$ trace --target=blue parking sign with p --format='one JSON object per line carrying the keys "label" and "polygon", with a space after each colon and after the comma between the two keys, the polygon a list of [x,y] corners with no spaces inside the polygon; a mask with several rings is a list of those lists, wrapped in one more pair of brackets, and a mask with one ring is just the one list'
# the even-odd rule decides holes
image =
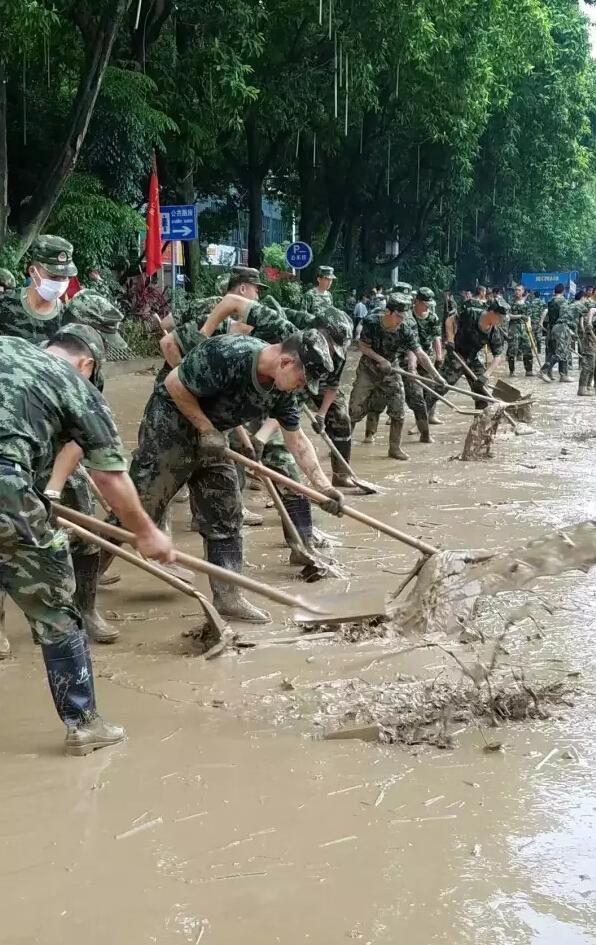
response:
{"label": "blue parking sign with p", "polygon": [[309,244],[301,241],[293,242],[287,249],[286,254],[286,259],[289,266],[294,269],[299,270],[303,269],[309,266],[313,258],[313,251]]}

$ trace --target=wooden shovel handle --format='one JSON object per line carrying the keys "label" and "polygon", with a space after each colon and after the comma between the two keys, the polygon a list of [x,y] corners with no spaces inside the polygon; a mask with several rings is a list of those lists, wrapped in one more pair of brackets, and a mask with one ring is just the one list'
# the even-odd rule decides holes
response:
{"label": "wooden shovel handle", "polygon": [[[243,465],[260,476],[265,475],[275,482],[297,493],[302,494],[318,504],[326,502],[327,497],[311,487],[297,482],[242,455],[230,449],[226,449],[226,455],[236,463]],[[427,556],[437,553],[439,549],[411,536],[353,508],[343,505],[343,514],[418,550]]]}

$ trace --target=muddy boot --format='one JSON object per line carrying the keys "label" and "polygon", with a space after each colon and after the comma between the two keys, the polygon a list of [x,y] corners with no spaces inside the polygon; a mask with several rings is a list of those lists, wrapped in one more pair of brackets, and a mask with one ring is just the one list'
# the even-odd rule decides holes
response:
{"label": "muddy boot", "polygon": [[587,387],[580,385],[578,388],[577,396],[581,396],[585,397],[587,396],[591,396],[591,392],[589,391]]}
{"label": "muddy boot", "polygon": [[515,359],[511,358],[508,359],[509,372],[510,376],[514,377],[515,373]]}
{"label": "muddy boot", "polygon": [[[258,513],[254,512],[243,506],[242,512],[243,518],[243,525],[250,526],[257,526],[262,525],[264,521],[264,517]],[[192,531],[192,524],[191,529]]]}
{"label": "muddy boot", "polygon": [[379,414],[368,413],[366,419],[366,423],[364,444],[372,444],[378,429],[379,419]]}
{"label": "muddy boot", "polygon": [[550,372],[546,368],[542,368],[539,372],[538,376],[545,382],[550,384],[553,379]]}
{"label": "muddy boot", "polygon": [[432,407],[428,411],[428,421],[430,425],[443,425],[443,421],[436,416],[437,404],[436,400]]}
{"label": "muddy boot", "polygon": [[401,440],[404,422],[401,420],[392,419],[391,421],[389,443],[389,450],[388,454],[389,458],[406,461],[410,456],[401,449]]}
{"label": "muddy boot", "polygon": [[189,501],[189,489],[188,484],[185,484],[177,493],[172,501],[178,504],[183,504]]}
{"label": "muddy boot", "polygon": [[[241,593],[238,587],[227,583],[216,578],[210,577],[210,583],[213,595],[213,603],[218,612],[223,616],[252,623],[268,623],[272,619],[268,611],[261,610],[249,602]],[[242,540],[240,536],[235,536],[227,539],[210,539],[206,541],[208,561],[230,571],[240,573],[242,569]]]}
{"label": "muddy boot", "polygon": [[75,551],[72,555],[72,559],[76,582],[76,590],[74,596],[74,602],[81,615],[84,629],[91,640],[98,643],[113,644],[119,637],[120,633],[118,629],[106,623],[96,609],[96,596],[99,573],[100,561],[99,555],[95,554],[90,555]]}
{"label": "muddy boot", "polygon": [[[307,551],[311,550],[313,537],[311,503],[305,496],[288,493],[281,493],[281,499]],[[304,559],[301,555],[300,549],[294,549],[290,537],[284,529],[284,535],[287,545],[291,550],[290,565],[304,565]]]}
{"label": "muddy boot", "polygon": [[559,377],[559,382],[562,383],[572,383],[572,381],[570,377],[566,374],[561,374]]}
{"label": "muddy boot", "polygon": [[107,574],[101,575],[98,581],[98,585],[102,587],[109,586],[113,586],[121,581],[121,575],[116,573],[114,574]]}
{"label": "muddy boot", "polygon": [[[332,485],[337,488],[350,487],[354,485],[353,481],[340,461],[331,453]],[[351,440],[334,441],[334,444],[341,455],[349,465],[351,454]]]}
{"label": "muddy boot", "polygon": [[417,426],[420,433],[420,442],[426,444],[431,444],[433,441],[430,435],[429,424],[428,420],[425,418],[417,421]]}
{"label": "muddy boot", "polygon": [[122,742],[125,736],[124,728],[106,723],[97,713],[96,708],[93,675],[87,639],[83,630],[73,624],[72,630],[66,640],[56,643],[41,642],[41,647],[51,692],[58,715],[67,726],[66,747],[67,754],[81,756],[95,750]]}
{"label": "muddy boot", "polygon": [[534,364],[533,357],[529,356],[525,356],[523,360],[524,367],[525,371],[525,376],[530,377],[534,376],[533,368]]}

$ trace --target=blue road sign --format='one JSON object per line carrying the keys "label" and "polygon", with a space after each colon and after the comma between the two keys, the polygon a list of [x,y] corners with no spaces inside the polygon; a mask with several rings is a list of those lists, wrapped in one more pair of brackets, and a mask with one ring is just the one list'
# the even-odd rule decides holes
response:
{"label": "blue road sign", "polygon": [[309,266],[313,258],[313,251],[309,244],[300,241],[290,244],[286,251],[286,258],[288,265],[292,268],[299,270],[303,269]]}
{"label": "blue road sign", "polygon": [[197,238],[197,226],[196,207],[192,203],[191,205],[181,205],[163,206],[160,208],[161,214],[161,228],[163,240],[181,241],[191,241]]}
{"label": "blue road sign", "polygon": [[576,283],[578,278],[578,274],[575,270],[571,272],[528,273],[524,272],[521,275],[521,284],[528,290],[538,290],[544,294],[552,294],[554,288],[557,283],[562,283],[568,291],[570,287],[570,283]]}

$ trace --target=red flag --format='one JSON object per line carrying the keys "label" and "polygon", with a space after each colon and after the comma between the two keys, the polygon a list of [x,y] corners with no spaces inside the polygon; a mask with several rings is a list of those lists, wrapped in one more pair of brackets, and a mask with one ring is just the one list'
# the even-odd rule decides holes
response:
{"label": "red flag", "polygon": [[145,245],[146,273],[150,277],[162,267],[161,249],[161,219],[159,197],[159,189],[156,165],[154,160],[150,179],[146,226],[146,241]]}

